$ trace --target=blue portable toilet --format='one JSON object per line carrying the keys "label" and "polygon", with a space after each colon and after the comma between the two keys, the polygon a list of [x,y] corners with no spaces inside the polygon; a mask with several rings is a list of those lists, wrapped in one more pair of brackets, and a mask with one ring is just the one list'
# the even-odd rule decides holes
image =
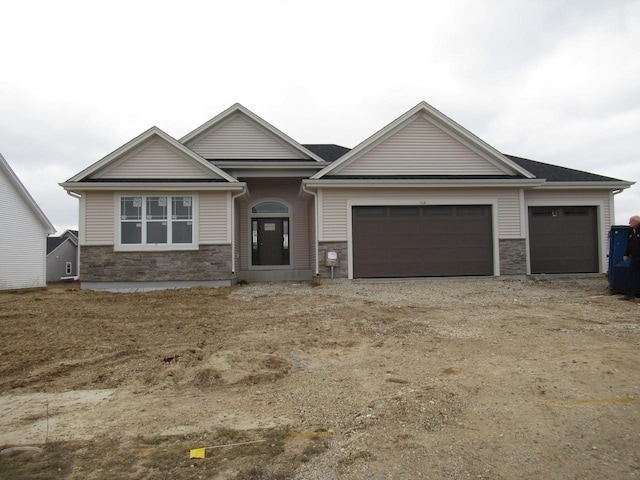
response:
{"label": "blue portable toilet", "polygon": [[626,290],[629,265],[629,261],[625,262],[623,258],[627,245],[628,237],[630,230],[630,226],[612,226],[609,233],[609,246],[608,275],[609,287],[612,293],[617,291],[622,292]]}

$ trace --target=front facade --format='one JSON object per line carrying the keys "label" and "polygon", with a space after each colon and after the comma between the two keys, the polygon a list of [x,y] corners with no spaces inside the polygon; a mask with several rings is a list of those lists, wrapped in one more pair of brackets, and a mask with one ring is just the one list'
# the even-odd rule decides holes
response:
{"label": "front facade", "polygon": [[346,279],[451,276],[486,276],[606,272],[606,237],[613,218],[614,195],[632,183],[502,154],[429,105],[424,101],[351,150],[335,145],[302,145],[237,103],[178,141],[154,127],[61,185],[80,199],[80,277],[84,288],[145,289],[201,285],[228,285],[240,281],[310,280],[315,277]]}
{"label": "front facade", "polygon": [[20,181],[2,155],[0,156],[0,290],[38,288],[46,286],[46,243],[47,235],[56,232],[53,226]]}

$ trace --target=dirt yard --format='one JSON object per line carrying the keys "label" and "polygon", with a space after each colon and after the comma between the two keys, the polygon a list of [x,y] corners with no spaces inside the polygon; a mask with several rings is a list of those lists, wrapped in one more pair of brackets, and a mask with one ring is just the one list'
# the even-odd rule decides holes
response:
{"label": "dirt yard", "polygon": [[[640,303],[624,302],[609,294],[605,278],[545,281],[511,281],[491,279],[434,279],[421,281],[308,284],[252,284],[229,288],[180,290],[125,294],[83,291],[68,283],[37,291],[0,293],[0,479],[393,479],[640,479]],[[205,447],[205,459],[190,459],[190,450]]]}

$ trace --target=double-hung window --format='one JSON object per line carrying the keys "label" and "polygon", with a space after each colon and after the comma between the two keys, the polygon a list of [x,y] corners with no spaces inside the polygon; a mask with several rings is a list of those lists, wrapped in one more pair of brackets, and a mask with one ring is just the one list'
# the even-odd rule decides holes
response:
{"label": "double-hung window", "polygon": [[144,196],[120,196],[120,245],[125,246],[147,245],[154,246],[178,246],[193,245],[194,230],[193,221],[193,196],[162,196],[154,195]]}

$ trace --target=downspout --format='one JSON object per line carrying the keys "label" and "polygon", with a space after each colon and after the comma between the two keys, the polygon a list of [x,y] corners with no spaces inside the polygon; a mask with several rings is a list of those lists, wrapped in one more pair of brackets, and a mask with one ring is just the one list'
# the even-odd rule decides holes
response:
{"label": "downspout", "polygon": [[232,275],[235,275],[236,271],[235,264],[235,233],[236,235],[235,228],[235,199],[242,196],[246,195],[247,189],[245,185],[240,193],[236,194],[237,195],[232,195],[231,210],[231,228],[232,236],[231,234],[232,258]]}
{"label": "downspout", "polygon": [[307,189],[307,188],[303,181],[302,190],[306,193],[311,194],[314,198],[314,208],[315,212],[314,219],[315,224],[314,227],[316,235],[315,236],[315,276],[319,278],[319,250],[318,245],[319,241],[318,218],[318,200],[317,193]]}

